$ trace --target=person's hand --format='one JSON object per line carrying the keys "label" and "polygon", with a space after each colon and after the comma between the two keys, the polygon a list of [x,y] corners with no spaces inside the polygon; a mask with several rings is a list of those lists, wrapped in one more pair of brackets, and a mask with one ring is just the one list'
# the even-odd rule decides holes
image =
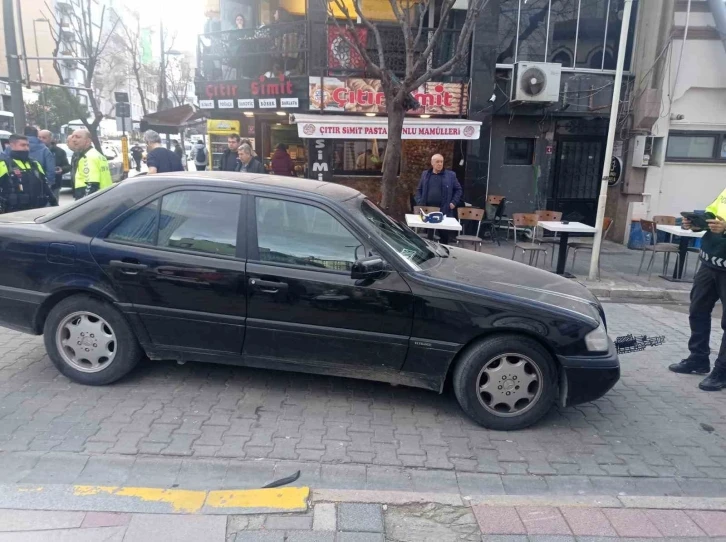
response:
{"label": "person's hand", "polygon": [[682,221],[681,225],[682,229],[687,230],[691,230],[692,228],[692,224],[690,220],[684,217],[683,219],[682,217]]}
{"label": "person's hand", "polygon": [[55,169],[55,173],[57,174],[61,174],[62,172],[62,168],[60,167],[56,167]]}
{"label": "person's hand", "polygon": [[711,232],[717,234],[723,234],[726,230],[726,221],[722,218],[717,216],[715,219],[711,219],[706,221],[708,225]]}
{"label": "person's hand", "polygon": [[449,206],[451,210],[452,208],[452,210],[456,208],[455,204],[454,203],[450,203]]}

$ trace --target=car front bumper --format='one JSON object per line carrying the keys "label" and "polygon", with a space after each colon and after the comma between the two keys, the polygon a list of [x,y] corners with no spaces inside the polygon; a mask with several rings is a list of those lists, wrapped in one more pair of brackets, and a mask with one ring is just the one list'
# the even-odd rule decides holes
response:
{"label": "car front bumper", "polygon": [[603,396],[616,384],[620,377],[620,362],[613,342],[610,339],[608,352],[604,355],[594,356],[558,356],[562,370],[560,382],[561,386],[561,404],[566,407],[595,400]]}

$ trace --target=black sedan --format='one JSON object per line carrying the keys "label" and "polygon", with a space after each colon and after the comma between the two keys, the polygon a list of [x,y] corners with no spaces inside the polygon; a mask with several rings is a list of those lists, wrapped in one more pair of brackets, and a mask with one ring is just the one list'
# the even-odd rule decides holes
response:
{"label": "black sedan", "polygon": [[129,180],[66,207],[0,215],[0,325],[32,334],[43,334],[48,355],[61,373],[80,384],[105,385],[124,377],[145,355],[152,360],[203,361],[369,379],[441,391],[449,379],[463,411],[485,427],[503,430],[522,428],[538,421],[555,404],[570,405],[593,400],[605,394],[619,378],[619,363],[599,303],[584,287],[567,279],[508,260],[429,242],[384,214],[359,192],[337,184],[283,177],[212,173],[168,174]]}

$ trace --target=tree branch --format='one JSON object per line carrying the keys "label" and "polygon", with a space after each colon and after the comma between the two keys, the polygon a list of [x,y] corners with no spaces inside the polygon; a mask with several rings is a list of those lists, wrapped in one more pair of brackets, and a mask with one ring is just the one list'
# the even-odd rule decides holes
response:
{"label": "tree branch", "polygon": [[[331,15],[332,20],[339,31],[339,35],[352,47],[356,50],[368,67],[372,68],[373,75],[380,77],[383,68],[375,63],[370,56],[365,46],[360,41],[356,29],[356,23],[353,21],[347,8],[342,0],[332,0],[345,16],[347,20],[346,25],[341,25],[335,17]],[[326,0],[322,0],[325,5],[329,6]],[[348,37],[352,35],[352,39]]]}

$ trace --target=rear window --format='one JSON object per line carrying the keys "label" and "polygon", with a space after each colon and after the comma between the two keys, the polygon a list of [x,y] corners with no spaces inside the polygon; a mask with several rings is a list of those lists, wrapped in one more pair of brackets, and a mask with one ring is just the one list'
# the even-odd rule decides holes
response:
{"label": "rear window", "polygon": [[67,205],[63,205],[55,208],[50,212],[35,219],[35,223],[46,223],[86,203],[115,188],[118,184],[113,184],[107,188],[91,195],[75,201],[72,203]]}

